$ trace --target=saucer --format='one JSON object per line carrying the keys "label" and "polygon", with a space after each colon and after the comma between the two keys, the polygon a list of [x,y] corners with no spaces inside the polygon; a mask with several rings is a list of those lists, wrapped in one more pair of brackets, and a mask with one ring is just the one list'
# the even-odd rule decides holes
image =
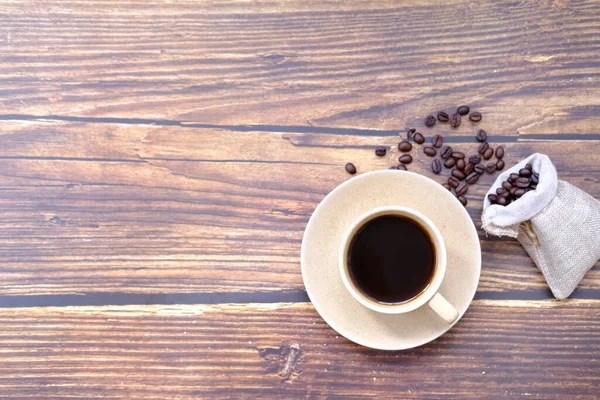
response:
{"label": "saucer", "polygon": [[[416,347],[432,341],[446,332],[462,317],[475,295],[481,270],[481,251],[477,231],[468,213],[457,199],[441,185],[426,177],[412,172],[391,170],[366,173],[352,178],[340,185],[325,197],[315,210],[309,221],[304,234],[301,251],[301,264],[303,280],[311,302],[325,321],[341,335],[360,345],[383,350],[401,350]],[[343,284],[338,265],[338,255],[344,233],[356,219],[369,210],[388,205],[401,205],[417,210],[429,217],[442,234],[447,251],[447,270],[439,291],[458,311],[459,316],[453,325],[449,325],[427,306],[404,314],[383,314],[370,310],[354,299]]]}

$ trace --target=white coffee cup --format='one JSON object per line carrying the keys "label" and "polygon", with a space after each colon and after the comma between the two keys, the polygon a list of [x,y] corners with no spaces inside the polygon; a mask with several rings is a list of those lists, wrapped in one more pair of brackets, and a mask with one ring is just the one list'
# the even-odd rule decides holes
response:
{"label": "white coffee cup", "polygon": [[[339,267],[343,283],[352,296],[364,306],[374,311],[387,314],[398,314],[412,311],[427,304],[436,313],[449,324],[454,323],[458,317],[458,311],[438,292],[445,275],[447,260],[446,250],[442,235],[430,219],[418,211],[403,206],[387,206],[371,210],[359,217],[350,227],[344,235],[339,255]],[[416,221],[426,232],[430,238],[435,250],[435,268],[429,284],[420,294],[405,302],[394,304],[381,303],[369,297],[358,288],[351,278],[348,263],[348,253],[352,240],[358,231],[368,222],[374,219],[385,215],[400,216]]]}

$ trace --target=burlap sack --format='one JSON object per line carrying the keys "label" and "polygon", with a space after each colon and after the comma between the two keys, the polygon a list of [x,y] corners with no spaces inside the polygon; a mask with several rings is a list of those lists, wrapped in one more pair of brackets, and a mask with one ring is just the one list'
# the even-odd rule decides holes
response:
{"label": "burlap sack", "polygon": [[[482,216],[483,228],[488,234],[513,237],[518,240],[543,274],[554,296],[559,299],[567,298],[574,290],[585,274],[600,258],[600,202],[585,192],[566,182],[557,180],[557,170],[546,155],[536,153],[499,175],[485,197]],[[532,164],[534,171],[539,173],[539,182],[536,190],[528,192],[519,199],[505,207],[490,203],[487,194],[494,193],[509,176],[524,167],[528,163]]]}

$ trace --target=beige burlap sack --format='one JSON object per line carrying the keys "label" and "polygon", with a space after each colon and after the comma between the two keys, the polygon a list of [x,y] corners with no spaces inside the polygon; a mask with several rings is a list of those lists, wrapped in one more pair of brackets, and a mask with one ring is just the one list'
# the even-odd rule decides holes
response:
{"label": "beige burlap sack", "polygon": [[[566,182],[558,180],[555,167],[546,155],[536,153],[499,175],[486,195],[482,217],[483,228],[487,233],[498,236],[510,236],[518,240],[543,274],[554,296],[559,299],[567,298],[575,289],[586,273],[600,258],[600,202],[585,192]],[[494,193],[509,176],[524,167],[528,163],[532,164],[534,171],[539,173],[539,182],[536,190],[528,192],[519,199],[505,207],[490,203],[487,194]]]}

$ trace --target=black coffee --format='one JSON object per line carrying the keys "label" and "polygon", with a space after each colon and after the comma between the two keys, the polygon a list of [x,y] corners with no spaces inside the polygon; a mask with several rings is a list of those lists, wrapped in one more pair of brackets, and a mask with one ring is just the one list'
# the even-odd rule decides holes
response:
{"label": "black coffee", "polygon": [[405,217],[388,215],[375,218],[363,225],[355,235],[350,244],[348,252],[348,263],[350,275],[356,287],[373,300],[385,304],[395,304],[405,302],[415,297],[428,287],[435,270],[435,249],[431,239],[424,229],[415,221]]}

